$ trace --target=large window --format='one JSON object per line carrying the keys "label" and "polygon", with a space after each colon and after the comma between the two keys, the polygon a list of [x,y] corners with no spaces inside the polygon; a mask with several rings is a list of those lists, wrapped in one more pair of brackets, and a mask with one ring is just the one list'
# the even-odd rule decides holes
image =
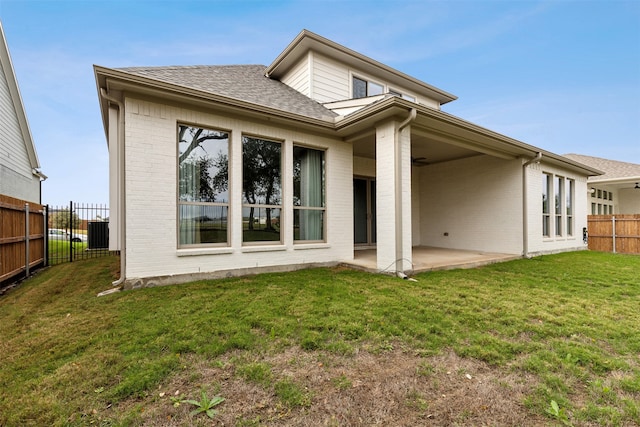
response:
{"label": "large window", "polygon": [[[543,236],[548,237],[554,236],[558,237],[569,236],[573,236],[575,227],[574,220],[575,190],[575,182],[574,180],[551,174],[544,173],[542,176],[542,204]],[[595,204],[592,204],[592,210],[596,209]],[[553,204],[550,197],[553,193]]]}
{"label": "large window", "polygon": [[550,199],[549,197],[551,193],[551,176],[548,174],[542,174],[542,206],[543,236],[547,237],[551,237],[550,224]]}
{"label": "large window", "polygon": [[179,124],[178,129],[178,247],[207,244],[228,244],[227,220],[229,204],[228,191],[228,168],[229,134],[226,132]]}
{"label": "large window", "polygon": [[566,184],[566,200],[565,204],[566,212],[566,231],[568,236],[573,236],[573,214],[574,216],[573,200],[575,189],[574,190],[575,184],[574,180],[567,179]]}
{"label": "large window", "polygon": [[554,180],[554,196],[555,230],[555,236],[563,236],[562,208],[564,188],[564,180],[562,177],[556,176]]}
{"label": "large window", "polygon": [[325,194],[324,183],[325,179],[324,162],[324,151],[297,146],[293,147],[294,219],[294,241],[319,241],[324,240],[325,202]]}
{"label": "large window", "polygon": [[281,242],[280,220],[282,207],[281,202],[281,162],[282,154],[281,143],[253,137],[243,136],[242,140],[243,148],[243,242]]}

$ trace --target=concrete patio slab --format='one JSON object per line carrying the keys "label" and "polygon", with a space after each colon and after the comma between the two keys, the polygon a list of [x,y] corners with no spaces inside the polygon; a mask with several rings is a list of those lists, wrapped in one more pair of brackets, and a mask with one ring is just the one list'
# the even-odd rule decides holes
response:
{"label": "concrete patio slab", "polygon": [[[464,250],[429,247],[414,247],[412,251],[413,271],[415,273],[438,270],[442,270],[462,268],[471,268],[521,258],[521,255],[506,254]],[[381,270],[377,268],[376,249],[366,248],[368,249],[356,249],[354,253],[354,260],[342,264],[352,267],[372,272],[393,272],[393,265]]]}

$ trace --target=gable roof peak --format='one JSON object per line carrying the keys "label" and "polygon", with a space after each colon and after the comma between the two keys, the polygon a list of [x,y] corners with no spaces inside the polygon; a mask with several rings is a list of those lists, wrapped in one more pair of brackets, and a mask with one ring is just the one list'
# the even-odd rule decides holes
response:
{"label": "gable roof peak", "polygon": [[265,75],[270,78],[279,79],[305,55],[310,51],[317,52],[357,69],[379,76],[393,82],[402,82],[402,85],[412,87],[443,104],[456,100],[456,96],[384,64],[358,52],[308,30],[303,29],[284,50],[265,70]]}

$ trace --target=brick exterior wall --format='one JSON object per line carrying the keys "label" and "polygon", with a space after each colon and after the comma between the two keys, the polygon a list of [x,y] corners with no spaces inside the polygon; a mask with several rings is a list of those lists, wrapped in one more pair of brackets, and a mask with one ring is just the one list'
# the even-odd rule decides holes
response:
{"label": "brick exterior wall", "polygon": [[[130,284],[141,278],[203,274],[224,271],[283,266],[312,263],[330,263],[353,258],[352,150],[350,145],[340,141],[269,125],[182,108],[158,104],[150,101],[129,98],[125,100],[126,121],[126,277]],[[187,249],[177,249],[177,123],[185,123],[208,128],[228,131],[231,135],[230,160],[230,206],[229,213],[230,245],[226,247]],[[243,133],[254,135],[283,142],[284,161],[282,166],[283,182],[282,243],[248,247],[242,245],[242,217],[241,212],[242,172],[241,137]],[[293,211],[292,162],[294,143],[326,150],[326,206],[327,241],[323,243],[294,244],[292,228]],[[166,282],[181,281],[167,278]]]}

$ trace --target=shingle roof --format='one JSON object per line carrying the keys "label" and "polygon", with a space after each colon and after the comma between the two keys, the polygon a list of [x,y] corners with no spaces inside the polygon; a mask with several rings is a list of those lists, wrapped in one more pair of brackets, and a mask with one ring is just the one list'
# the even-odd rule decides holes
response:
{"label": "shingle roof", "polygon": [[640,176],[640,164],[629,163],[601,158],[577,154],[566,154],[563,156],[570,159],[605,172],[603,175],[595,177],[591,177],[589,181],[597,181],[628,177],[631,178]]}
{"label": "shingle roof", "polygon": [[222,96],[316,119],[331,121],[337,115],[317,102],[279,81],[264,76],[265,65],[230,65],[228,66],[175,66],[118,68],[117,70],[152,79],[203,91]]}

